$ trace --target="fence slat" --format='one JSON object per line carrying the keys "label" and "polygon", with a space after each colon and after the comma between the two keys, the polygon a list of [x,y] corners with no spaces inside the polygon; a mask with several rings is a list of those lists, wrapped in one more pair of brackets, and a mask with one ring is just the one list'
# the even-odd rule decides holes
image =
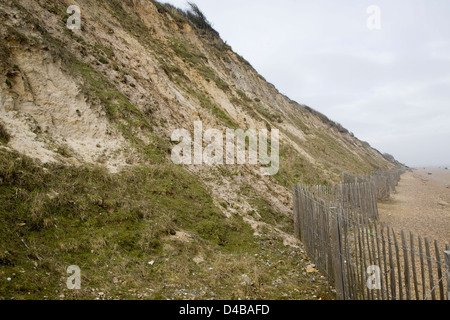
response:
{"label": "fence slat", "polygon": [[293,195],[294,193],[293,200],[293,210],[294,230],[294,234],[295,238],[300,240],[301,238],[300,231],[300,227],[299,214],[300,216],[299,207],[299,187],[298,185],[294,185],[293,190]]}
{"label": "fence slat", "polygon": [[332,241],[334,257],[333,262],[334,262],[335,278],[335,284],[336,288],[337,296],[339,300],[345,300],[344,289],[344,285],[342,275],[342,270],[340,242],[340,234],[338,218],[336,213],[334,213],[331,219],[332,221],[332,237],[333,235]]}
{"label": "fence slat", "polygon": [[[384,270],[381,257],[381,250],[379,240],[379,236],[377,224],[374,224],[375,232],[376,245],[377,249],[378,257],[378,261],[379,267],[382,272],[383,268]],[[385,300],[385,290],[386,290],[383,277],[383,274],[380,274],[381,295],[381,299],[384,300]]]}
{"label": "fence slat", "polygon": [[[368,269],[366,254],[366,235],[365,228],[361,223],[362,219],[364,218],[358,216],[358,223],[360,227],[362,242],[362,266],[361,264],[362,270],[362,274],[366,276],[367,272],[367,267]],[[372,293],[371,291],[366,284],[367,277],[365,276],[363,278],[365,288],[367,295],[367,299],[370,299],[374,297],[372,297]]]}
{"label": "fence slat", "polygon": [[430,288],[431,292],[432,300],[436,300],[436,297],[434,287],[433,271],[432,264],[431,256],[430,251],[430,247],[428,238],[425,238],[425,245],[427,258],[428,264],[429,276],[430,284]]}
{"label": "fence slat", "polygon": [[353,232],[354,250],[354,263],[355,265],[353,266],[354,270],[355,288],[355,299],[360,300],[358,299],[363,299],[362,296],[361,289],[362,291],[362,276],[358,267],[359,263],[359,257],[358,236],[358,228],[355,223],[353,223],[352,228]]}
{"label": "fence slat", "polygon": [[392,230],[394,242],[395,251],[397,264],[397,272],[399,288],[399,296],[400,300],[403,300],[402,277],[400,257],[400,251],[396,235],[393,229]]}
{"label": "fence slat", "polygon": [[404,275],[406,288],[406,294],[407,300],[412,300],[411,290],[410,273],[409,268],[408,247],[406,238],[406,234],[404,230],[401,231],[404,260]]}
{"label": "fence slat", "polygon": [[420,296],[418,287],[418,283],[417,276],[415,260],[416,260],[415,254],[414,241],[414,236],[412,232],[410,232],[410,237],[411,257],[411,264],[413,276],[413,280],[415,293],[416,300],[420,300]]}
{"label": "fence slat", "polygon": [[389,258],[390,268],[391,280],[391,284],[392,296],[393,300],[397,300],[396,284],[395,273],[395,268],[393,256],[392,244],[390,234],[390,227],[388,227],[387,230],[388,241],[389,249]]}
{"label": "fence slat", "polygon": [[361,225],[359,223],[359,216],[356,224],[358,232],[359,255],[360,261],[359,266],[360,266],[361,286],[362,295],[364,300],[366,300],[366,293],[365,272],[364,267],[365,261],[365,257],[363,243],[363,238]]}
{"label": "fence slat", "polygon": [[446,246],[445,256],[445,260],[447,271],[447,300],[450,300],[450,246],[448,243]]}
{"label": "fence slat", "polygon": [[438,275],[440,300],[444,300],[445,298],[444,289],[443,284],[444,284],[443,280],[442,267],[442,261],[441,263],[439,248],[438,243],[439,242],[435,241],[435,250],[437,265],[437,271]]}
{"label": "fence slat", "polygon": [[346,299],[353,300],[354,295],[353,290],[354,285],[352,277],[351,263],[350,252],[350,248],[348,236],[348,231],[347,229],[348,227],[345,221],[346,221],[346,215],[345,211],[344,211],[341,217],[341,225],[343,225],[343,244],[342,248],[345,266],[345,271],[346,275],[345,275],[347,287]]}
{"label": "fence slat", "polygon": [[423,248],[422,239],[420,236],[418,237],[419,245],[420,260],[421,266],[421,273],[422,281],[423,299],[427,298],[426,297],[426,281],[425,268],[424,257]]}
{"label": "fence slat", "polygon": [[389,281],[388,266],[387,261],[387,257],[386,244],[384,232],[385,227],[384,224],[381,227],[381,236],[383,252],[384,271],[386,290],[386,294],[387,300],[390,300]]}
{"label": "fence slat", "polygon": [[[375,266],[376,265],[381,268],[376,258],[376,251],[375,242],[374,238],[376,237],[373,232],[375,228],[371,222],[368,223],[368,224],[370,240],[371,240],[372,254],[372,261],[371,265]],[[376,294],[377,298],[378,300],[379,298],[379,292],[374,290],[372,290],[374,297]]]}
{"label": "fence slat", "polygon": [[[367,217],[364,218],[365,225],[365,229],[367,244],[367,254],[369,258],[369,262],[366,267],[366,271],[367,269],[367,268],[374,265],[373,256],[373,245],[372,248],[370,243],[371,241],[370,229],[370,225],[367,221]],[[370,290],[370,295],[373,301],[374,299],[375,301],[375,290]]]}

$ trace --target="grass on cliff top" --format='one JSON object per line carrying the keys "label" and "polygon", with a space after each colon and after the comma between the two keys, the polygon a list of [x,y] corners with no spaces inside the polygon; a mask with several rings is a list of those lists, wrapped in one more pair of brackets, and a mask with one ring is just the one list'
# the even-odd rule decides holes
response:
{"label": "grass on cliff top", "polygon": [[[258,238],[253,236],[253,230],[238,215],[227,218],[215,207],[210,196],[201,183],[181,168],[173,165],[141,166],[112,175],[100,167],[69,167],[53,164],[41,166],[30,159],[6,150],[0,150],[0,299],[209,299],[213,298],[228,299],[309,299],[315,295],[324,299],[333,299],[326,282],[310,282],[310,276],[302,274],[302,262],[305,257],[297,250],[284,247],[281,240],[267,235]],[[67,275],[66,268],[72,265],[78,265],[82,271],[82,291],[69,291],[66,287]],[[243,284],[244,273],[250,280]]]}

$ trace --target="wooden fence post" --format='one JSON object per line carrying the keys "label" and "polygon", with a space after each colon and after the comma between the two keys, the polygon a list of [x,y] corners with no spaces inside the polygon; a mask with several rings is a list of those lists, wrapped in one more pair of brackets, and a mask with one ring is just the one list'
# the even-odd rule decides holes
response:
{"label": "wooden fence post", "polygon": [[447,299],[450,300],[450,251],[445,251],[445,261],[447,269]]}
{"label": "wooden fence post", "polygon": [[338,213],[336,209],[333,209],[330,213],[332,214],[331,218],[332,222],[332,231],[333,261],[335,280],[335,286],[338,300],[345,300],[344,284],[343,279],[343,274],[342,255],[340,230],[339,219]]}
{"label": "wooden fence post", "polygon": [[299,194],[298,185],[294,183],[293,192],[293,212],[294,228],[294,232],[295,238],[301,240],[300,229],[300,221],[299,217],[300,213],[299,206]]}

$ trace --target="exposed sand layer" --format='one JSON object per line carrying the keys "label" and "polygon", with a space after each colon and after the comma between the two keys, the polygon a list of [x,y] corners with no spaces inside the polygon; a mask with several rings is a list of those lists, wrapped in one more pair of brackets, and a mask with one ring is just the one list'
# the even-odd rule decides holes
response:
{"label": "exposed sand layer", "polygon": [[443,168],[420,168],[404,174],[401,178],[396,192],[388,202],[379,203],[380,220],[389,223],[398,232],[402,230],[411,231],[416,236],[428,237],[431,240],[437,240],[442,248],[446,243],[450,243],[450,171]]}

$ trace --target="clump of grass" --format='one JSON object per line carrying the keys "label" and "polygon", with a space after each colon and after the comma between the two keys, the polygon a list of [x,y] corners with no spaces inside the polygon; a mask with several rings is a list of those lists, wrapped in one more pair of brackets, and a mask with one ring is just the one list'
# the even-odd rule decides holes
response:
{"label": "clump of grass", "polygon": [[255,102],[253,102],[253,105],[256,111],[264,117],[270,121],[278,123],[282,123],[283,121],[282,117],[281,116],[278,112],[270,110],[264,107],[259,103]]}
{"label": "clump of grass", "polygon": [[169,42],[174,52],[178,56],[186,63],[190,66],[194,67],[197,72],[205,78],[208,82],[213,81],[216,83],[217,87],[225,91],[230,91],[229,85],[218,76],[216,74],[209,66],[205,65],[207,58],[202,54],[198,52],[192,45],[188,43],[183,40],[176,38],[170,38]]}
{"label": "clump of grass", "polygon": [[243,102],[249,103],[253,102],[252,101],[243,91],[238,89],[237,91],[236,89],[236,92],[240,98],[241,98]]}
{"label": "clump of grass", "polygon": [[218,37],[219,35],[217,31],[213,28],[211,23],[208,20],[205,15],[195,3],[189,2],[188,2],[190,9],[185,12],[184,13],[184,14],[191,23],[201,31]]}
{"label": "clump of grass", "polygon": [[66,144],[61,144],[63,145],[59,145],[56,149],[56,152],[65,158],[69,158],[74,156],[75,152],[74,151],[70,146]]}
{"label": "clump of grass", "polygon": [[157,1],[153,0],[151,1],[156,7],[159,13],[165,15],[169,15],[177,24],[181,29],[185,23],[189,23],[203,35],[208,35],[215,38],[219,38],[219,34],[213,27],[199,7],[194,3],[188,1],[189,9],[185,11],[181,9],[177,8],[170,4],[166,3],[161,3]]}
{"label": "clump of grass", "polygon": [[279,184],[291,190],[293,184],[301,182],[307,184],[320,184],[325,183],[326,179],[320,170],[310,162],[296,152],[289,146],[284,143],[280,143],[280,169],[278,173],[272,177]]}
{"label": "clump of grass", "polygon": [[267,223],[268,225],[277,226],[282,230],[290,234],[294,233],[293,232],[292,227],[292,220],[283,214],[274,209],[270,203],[266,199],[256,192],[256,191],[252,186],[247,184],[243,184],[240,189],[242,194],[245,194],[248,199],[248,202],[256,209],[258,213],[261,217],[263,222]]}
{"label": "clump of grass", "polygon": [[204,62],[208,59],[202,54],[195,49],[191,44],[181,39],[172,37],[168,39],[170,45],[175,54],[179,57],[186,63],[190,64],[194,66],[202,66]]}
{"label": "clump of grass", "polygon": [[0,142],[4,144],[7,144],[9,142],[10,138],[10,136],[8,132],[2,123],[0,123]]}
{"label": "clump of grass", "polygon": [[200,65],[199,67],[198,65],[196,69],[208,82],[212,80],[216,83],[217,87],[225,91],[229,91],[229,85],[224,81],[217,76],[213,70],[209,67],[204,65]]}
{"label": "clump of grass", "polygon": [[197,98],[199,100],[200,104],[203,108],[211,110],[215,117],[222,121],[222,123],[226,126],[231,129],[236,129],[239,127],[237,123],[223,110],[220,108],[212,101],[211,100],[206,93],[191,91],[191,94]]}
{"label": "clump of grass", "polygon": [[349,131],[342,126],[342,125],[331,120],[328,117],[321,113],[307,106],[303,106],[304,110],[305,110],[309,113],[317,117],[324,123],[328,125],[333,128],[337,129],[340,133],[349,134]]}
{"label": "clump of grass", "polygon": [[208,21],[206,17],[200,9],[195,3],[189,2],[188,3],[191,9],[187,11],[187,15],[188,19],[194,23],[198,28],[207,30],[207,29],[211,30],[212,26],[210,22]]}
{"label": "clump of grass", "polygon": [[188,78],[185,74],[183,70],[179,67],[175,65],[169,65],[163,64],[162,67],[163,70],[169,78],[171,80],[178,83],[189,82]]}
{"label": "clump of grass", "polygon": [[[283,119],[280,113],[277,111],[264,106],[260,102],[262,101],[259,99],[255,99],[255,101],[248,97],[246,93],[238,89],[236,93],[238,97],[234,96],[231,97],[231,102],[235,104],[239,104],[245,107],[250,116],[261,121],[265,122],[269,121],[273,123],[282,123]],[[270,125],[268,125],[269,130]]]}

